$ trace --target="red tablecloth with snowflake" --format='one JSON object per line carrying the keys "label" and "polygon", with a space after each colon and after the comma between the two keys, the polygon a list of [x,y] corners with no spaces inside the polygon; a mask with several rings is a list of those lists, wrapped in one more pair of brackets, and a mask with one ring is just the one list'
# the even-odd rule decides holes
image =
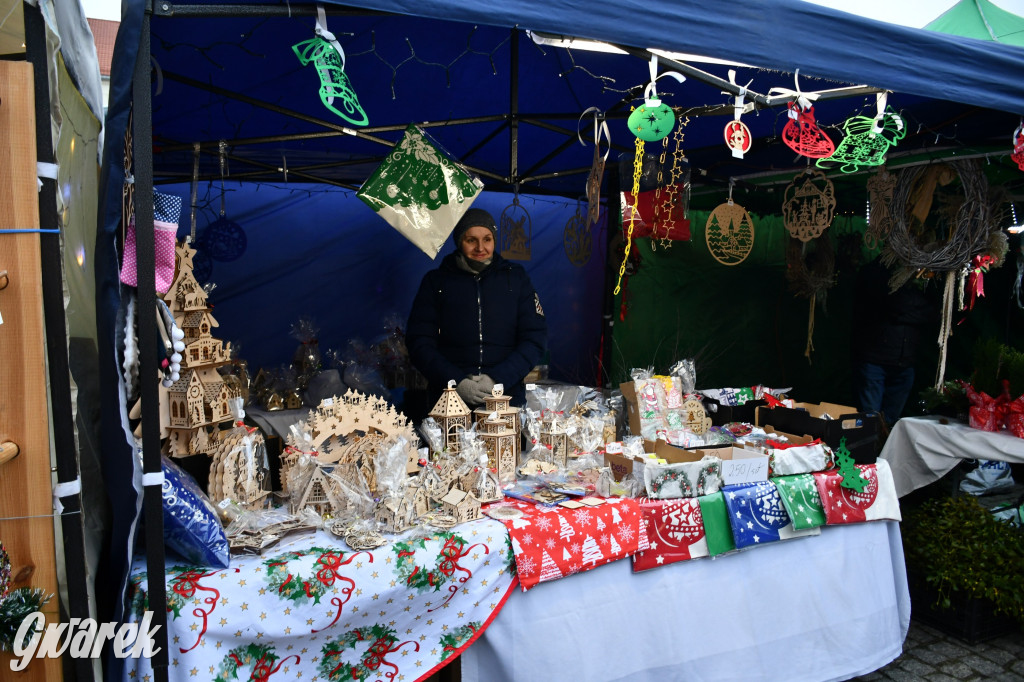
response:
{"label": "red tablecloth with snowflake", "polygon": [[524,592],[539,583],[560,578],[596,567],[631,555],[649,547],[640,506],[634,499],[610,498],[600,506],[569,509],[559,506],[543,506],[517,500],[503,502],[491,506],[510,506],[522,510],[522,516],[504,521],[510,537],[520,583]]}
{"label": "red tablecloth with snowflake", "polygon": [[[354,552],[323,531],[268,551],[262,556],[233,557],[229,570],[204,569],[169,563],[165,579],[169,607],[167,615],[171,680],[373,680],[413,682],[450,662],[490,624],[515,584],[508,536],[501,523],[485,518],[443,532],[408,534],[370,552]],[[133,618],[139,620],[147,605],[145,560],[136,560],[131,577]],[[149,660],[130,661],[125,680],[153,679]]]}

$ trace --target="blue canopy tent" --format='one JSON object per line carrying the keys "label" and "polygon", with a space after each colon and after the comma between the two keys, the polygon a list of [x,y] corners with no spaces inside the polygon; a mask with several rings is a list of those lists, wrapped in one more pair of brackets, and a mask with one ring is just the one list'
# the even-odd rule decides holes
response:
{"label": "blue canopy tent", "polygon": [[[478,204],[499,214],[516,190],[533,219],[533,259],[528,265],[552,321],[552,363],[577,380],[592,376],[610,298],[605,294],[604,237],[587,267],[571,268],[560,259],[561,227],[576,211],[594,150],[576,139],[591,140],[591,118],[579,119],[590,106],[612,121],[613,154],[633,151],[622,122],[648,83],[648,47],[738,62],[734,85],[723,67],[677,56],[659,57],[660,69],[686,73],[687,82],[659,81],[658,92],[687,115],[686,144],[696,186],[724,187],[732,177],[752,183],[791,173],[803,164],[777,140],[790,94],[770,95],[772,87],[821,91],[817,119],[836,124],[857,111],[874,111],[876,90],[896,91],[890,100],[913,126],[900,151],[934,154],[995,154],[1004,148],[1024,106],[1019,80],[1024,53],[1018,48],[884,24],[794,0],[739,0],[721,8],[687,0],[590,4],[526,0],[498,4],[380,0],[327,5],[328,26],[347,51],[346,71],[371,121],[362,129],[336,118],[318,101],[316,71],[297,62],[290,46],[311,37],[316,6],[277,2],[189,3],[125,1],[113,62],[96,254],[106,481],[115,510],[106,600],[108,620],[124,618],[124,585],[145,489],[149,575],[160,575],[163,561],[158,477],[143,478],[160,471],[156,384],[145,388],[142,399],[144,466],[138,467],[118,377],[122,297],[117,277],[124,187],[124,137],[134,102],[134,200],[137,226],[153,225],[153,185],[187,198],[194,173],[205,200],[199,210],[199,227],[219,213],[223,175],[226,213],[250,235],[245,259],[215,266],[217,316],[225,330],[264,326],[242,340],[260,362],[271,362],[289,341],[281,326],[303,311],[317,314],[324,337],[371,336],[377,326],[361,309],[405,315],[420,274],[434,265],[351,195],[411,121],[422,125],[455,157],[479,173],[488,191]],[[731,159],[721,142],[723,116],[733,115],[733,95],[750,80],[745,118],[755,137],[755,150],[743,160]],[[143,376],[155,376],[155,329],[139,328]],[[558,46],[564,35],[615,44],[625,55]],[[138,270],[153,270],[152,230],[139,229]],[[156,304],[151,278],[139,277],[138,304],[143,311]],[[165,611],[158,580],[149,592],[151,609],[160,617]],[[614,171],[606,173],[605,195],[618,190]],[[166,675],[166,645],[153,667]],[[315,310],[300,309],[316,296]],[[535,42],[524,31],[541,32]]]}

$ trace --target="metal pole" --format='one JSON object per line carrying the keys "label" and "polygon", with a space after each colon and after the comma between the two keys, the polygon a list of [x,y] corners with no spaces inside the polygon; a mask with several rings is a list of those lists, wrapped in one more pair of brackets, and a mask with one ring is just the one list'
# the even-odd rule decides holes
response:
{"label": "metal pole", "polygon": [[510,154],[508,182],[513,185],[514,191],[518,195],[519,184],[518,173],[518,130],[519,126],[518,117],[519,61],[519,31],[513,27],[511,34],[510,94],[510,111],[509,118],[510,140]]}
{"label": "metal pole", "polygon": [[139,48],[133,79],[133,133],[134,153],[136,253],[138,277],[137,289],[138,305],[137,326],[140,360],[140,389],[142,420],[143,475],[157,479],[144,484],[143,493],[147,563],[147,595],[155,626],[155,646],[157,650],[151,661],[155,679],[159,682],[168,681],[168,643],[166,622],[165,559],[163,531],[160,425],[158,387],[157,347],[154,237],[151,71],[151,13],[147,10],[142,23]]}

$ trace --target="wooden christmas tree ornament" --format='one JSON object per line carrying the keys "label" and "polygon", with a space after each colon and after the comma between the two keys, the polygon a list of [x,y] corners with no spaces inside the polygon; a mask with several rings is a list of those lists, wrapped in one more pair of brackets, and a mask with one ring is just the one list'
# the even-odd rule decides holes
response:
{"label": "wooden christmas tree ornament", "polygon": [[705,238],[710,254],[721,264],[730,266],[742,263],[752,251],[754,240],[754,226],[750,216],[744,208],[732,201],[730,189],[730,199],[713,210],[708,219],[705,228]]}
{"label": "wooden christmas tree ornament", "polygon": [[786,188],[782,210],[784,223],[791,236],[803,242],[807,242],[821,235],[830,225],[834,217],[836,202],[834,185],[821,170],[809,170],[798,174]]}

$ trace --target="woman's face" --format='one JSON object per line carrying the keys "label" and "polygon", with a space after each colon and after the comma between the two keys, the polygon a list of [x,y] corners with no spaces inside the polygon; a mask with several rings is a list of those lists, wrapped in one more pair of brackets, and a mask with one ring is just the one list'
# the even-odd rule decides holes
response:
{"label": "woman's face", "polygon": [[492,257],[494,249],[494,238],[492,232],[488,228],[480,226],[476,226],[468,229],[463,236],[460,246],[461,251],[466,258],[478,261],[485,261]]}

